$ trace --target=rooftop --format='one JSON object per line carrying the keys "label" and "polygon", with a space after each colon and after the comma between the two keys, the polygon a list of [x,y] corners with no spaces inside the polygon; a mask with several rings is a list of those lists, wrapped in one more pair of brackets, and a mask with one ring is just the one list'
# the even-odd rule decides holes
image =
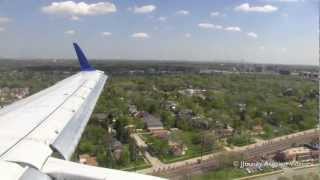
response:
{"label": "rooftop", "polygon": [[146,112],[144,112],[143,117],[144,123],[146,123],[148,128],[157,128],[161,127],[162,129],[163,125],[161,121],[160,118],[154,116]]}

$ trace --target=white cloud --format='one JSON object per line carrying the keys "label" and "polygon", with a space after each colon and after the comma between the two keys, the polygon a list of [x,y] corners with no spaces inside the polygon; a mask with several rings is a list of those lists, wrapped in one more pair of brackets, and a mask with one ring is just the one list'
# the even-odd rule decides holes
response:
{"label": "white cloud", "polygon": [[162,22],[166,22],[167,21],[167,17],[164,17],[162,16],[157,19]]}
{"label": "white cloud", "polygon": [[264,46],[260,46],[259,49],[259,50],[264,51],[265,49],[265,47]]}
{"label": "white cloud", "polygon": [[189,11],[185,10],[180,10],[176,12],[176,14],[181,15],[188,15],[191,13]]}
{"label": "white cloud", "polygon": [[247,33],[248,36],[254,38],[258,38],[258,35],[257,34],[253,32],[251,32]]}
{"label": "white cloud", "polygon": [[156,10],[156,6],[154,5],[146,5],[139,7],[135,6],[133,9],[133,12],[139,14],[143,14],[150,13]]}
{"label": "white cloud", "polygon": [[6,17],[0,17],[0,24],[4,24],[9,22],[12,20],[10,18]]}
{"label": "white cloud", "polygon": [[185,37],[188,38],[192,37],[191,36],[191,34],[189,33],[185,33]]}
{"label": "white cloud", "polygon": [[64,32],[65,34],[70,35],[74,35],[76,33],[75,30],[68,30]]}
{"label": "white cloud", "polygon": [[231,27],[226,27],[225,30],[227,31],[240,32],[241,32],[241,28],[236,26],[229,26]]}
{"label": "white cloud", "polygon": [[256,6],[250,6],[250,4],[249,3],[245,3],[243,4],[242,4],[234,8],[235,11],[250,12],[255,12],[270,13],[278,10],[278,7],[272,6],[272,5]]}
{"label": "white cloud", "polygon": [[102,32],[101,35],[105,37],[110,36],[113,34],[110,32]]}
{"label": "white cloud", "polygon": [[198,27],[205,29],[221,29],[224,28],[220,25],[217,25],[209,23],[201,23],[197,25],[199,26]]}
{"label": "white cloud", "polygon": [[[6,17],[1,17],[0,15],[0,25],[3,25],[8,23],[12,20],[10,18]],[[6,30],[5,27],[0,27],[0,32],[2,32]]]}
{"label": "white cloud", "polygon": [[220,16],[221,15],[220,12],[211,12],[210,15],[212,17]]}
{"label": "white cloud", "polygon": [[134,33],[130,36],[133,38],[143,39],[150,38],[150,37],[147,33],[141,32],[137,32],[139,33]]}
{"label": "white cloud", "polygon": [[70,15],[75,17],[79,16],[96,15],[100,15],[112,13],[116,12],[117,10],[116,6],[112,3],[108,2],[101,2],[89,4],[82,2],[77,3],[73,1],[64,1],[60,2],[53,2],[49,5],[41,8],[44,13],[51,14],[55,14]]}

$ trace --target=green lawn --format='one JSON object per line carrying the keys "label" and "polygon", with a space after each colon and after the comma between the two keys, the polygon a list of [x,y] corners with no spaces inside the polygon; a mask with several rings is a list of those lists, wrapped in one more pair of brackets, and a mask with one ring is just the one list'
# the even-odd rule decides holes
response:
{"label": "green lawn", "polygon": [[[201,155],[201,151],[198,149],[193,149],[191,148],[187,150],[185,155],[181,156],[166,156],[161,158],[161,161],[164,163],[171,163],[175,162],[189,159],[197,157],[199,157],[199,159]],[[203,155],[206,155],[211,153],[214,151],[206,151],[208,152],[203,152],[202,156]]]}
{"label": "green lawn", "polygon": [[130,165],[132,166],[128,167],[122,169],[120,170],[129,171],[137,171],[143,169],[149,168],[152,167],[151,165],[144,162],[143,163],[139,162],[141,163],[137,163],[136,165],[132,164]]}
{"label": "green lawn", "polygon": [[[167,163],[171,163],[196,157],[200,157],[201,155],[201,144],[194,144],[192,143],[192,139],[195,134],[197,134],[197,132],[189,131],[179,131],[179,139],[186,145],[188,149],[185,154],[186,155],[179,156],[175,156],[171,154],[170,153],[165,155],[159,156],[158,157],[162,162]],[[151,147],[152,145],[153,139],[151,135],[149,134],[145,134],[141,136]],[[221,151],[219,150],[222,148],[217,148],[219,147],[207,150],[203,150],[202,155],[211,154],[209,153]]]}

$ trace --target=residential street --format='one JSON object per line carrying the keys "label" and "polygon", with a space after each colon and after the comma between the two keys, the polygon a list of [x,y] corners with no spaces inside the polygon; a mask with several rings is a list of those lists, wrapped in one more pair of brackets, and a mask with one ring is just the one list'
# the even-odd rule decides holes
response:
{"label": "residential street", "polygon": [[[202,159],[199,157],[189,159],[172,163],[168,164],[164,164],[158,160],[159,159],[152,157],[148,152],[146,158],[149,160],[153,167],[149,168],[140,170],[139,173],[149,174],[155,171],[161,170],[164,169],[174,169],[180,167],[186,166],[197,163],[200,160],[205,161],[203,160],[215,159],[213,158],[220,155],[225,152],[218,152],[216,153],[210,154],[202,156]],[[273,145],[278,143],[282,144],[283,141],[286,141],[291,138],[299,138],[310,135],[310,134],[319,133],[319,130],[315,129],[311,129],[305,131],[287,135],[285,136],[278,137],[270,140],[260,141],[257,143],[241,147],[237,147],[232,149],[229,149],[228,152],[240,152],[242,151],[249,152],[256,149],[260,150],[261,148],[267,150],[269,145]],[[273,147],[277,149],[277,146]]]}

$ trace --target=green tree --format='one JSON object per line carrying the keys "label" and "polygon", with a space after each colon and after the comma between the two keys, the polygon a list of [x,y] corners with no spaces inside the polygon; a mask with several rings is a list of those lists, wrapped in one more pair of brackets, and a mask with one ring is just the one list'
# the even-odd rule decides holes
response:
{"label": "green tree", "polygon": [[120,141],[124,143],[128,142],[128,132],[126,128],[124,127],[128,125],[128,118],[124,116],[122,116],[122,117],[116,120],[114,127],[116,131],[116,138]]}

